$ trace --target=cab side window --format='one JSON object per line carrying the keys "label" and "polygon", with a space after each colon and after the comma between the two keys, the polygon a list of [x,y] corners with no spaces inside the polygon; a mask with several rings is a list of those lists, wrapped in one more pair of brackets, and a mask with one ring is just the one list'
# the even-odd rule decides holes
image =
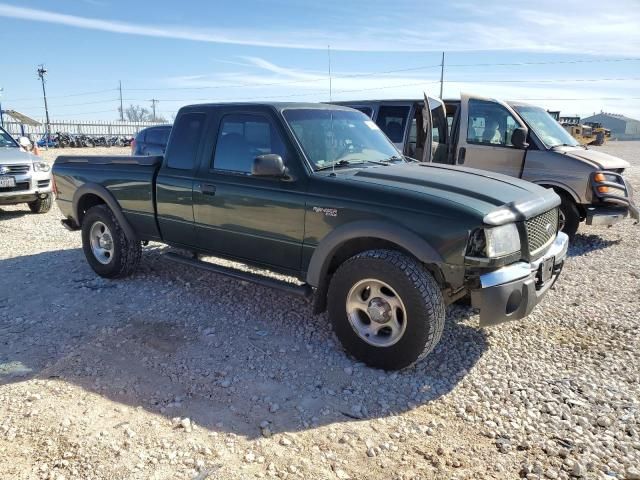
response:
{"label": "cab side window", "polygon": [[190,170],[194,168],[202,131],[207,116],[203,113],[197,113],[185,113],[178,118],[175,127],[175,133],[173,141],[170,144],[166,155],[167,159],[167,167],[183,170]]}
{"label": "cab side window", "polygon": [[469,107],[467,135],[467,143],[474,144],[480,144],[498,146],[513,146],[511,142],[511,137],[514,129],[520,126],[509,112],[502,105],[489,101],[469,99]]}
{"label": "cab side window", "polygon": [[381,129],[393,143],[402,143],[404,138],[404,134],[409,114],[410,106],[380,106],[376,122]]}
{"label": "cab side window", "polygon": [[230,114],[224,116],[221,122],[211,167],[215,170],[247,174],[251,174],[253,162],[255,157],[266,154],[278,154],[286,161],[284,142],[270,120],[266,117],[260,115],[246,114]]}

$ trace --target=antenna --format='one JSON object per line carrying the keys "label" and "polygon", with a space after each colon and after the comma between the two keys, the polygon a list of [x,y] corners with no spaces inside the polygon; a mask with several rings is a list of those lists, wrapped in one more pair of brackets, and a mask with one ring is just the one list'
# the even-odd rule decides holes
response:
{"label": "antenna", "polygon": [[332,99],[332,82],[331,61],[331,53],[330,46],[329,44],[327,48],[328,58],[328,64],[329,84],[329,100],[331,103]]}

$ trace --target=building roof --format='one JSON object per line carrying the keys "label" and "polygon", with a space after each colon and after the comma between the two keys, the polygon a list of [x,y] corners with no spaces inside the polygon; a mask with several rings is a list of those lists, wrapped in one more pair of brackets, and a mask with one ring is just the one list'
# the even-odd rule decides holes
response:
{"label": "building roof", "polygon": [[598,117],[600,118],[604,117],[608,117],[614,119],[627,122],[640,122],[640,120],[634,119],[621,114],[610,113],[606,112],[601,112],[594,115],[592,115],[583,119],[584,120],[589,120],[589,119]]}

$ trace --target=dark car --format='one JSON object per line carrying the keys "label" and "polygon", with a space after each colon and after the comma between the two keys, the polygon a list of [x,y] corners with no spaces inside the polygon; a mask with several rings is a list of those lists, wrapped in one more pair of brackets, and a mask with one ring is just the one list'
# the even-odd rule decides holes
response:
{"label": "dark car", "polygon": [[131,146],[132,155],[152,156],[164,154],[172,126],[173,125],[161,125],[149,127],[139,131],[134,140],[132,141]]}
{"label": "dark car", "polygon": [[[353,109],[332,105],[279,103],[271,104],[220,104],[183,107],[178,113],[165,156],[123,157],[58,157],[53,169],[64,226],[72,230],[81,229],[84,253],[94,272],[109,279],[132,274],[140,260],[142,242],[154,240],[192,252],[192,257],[169,252],[164,258],[315,299],[315,312],[326,310],[338,336],[349,353],[370,365],[387,369],[403,368],[427,355],[442,337],[446,306],[470,292],[472,304],[480,310],[480,326],[526,317],[558,278],[567,252],[567,235],[557,232],[559,197],[552,191],[513,177],[472,169],[407,161],[370,118]],[[221,256],[292,277],[289,281],[199,260],[199,254]]]}

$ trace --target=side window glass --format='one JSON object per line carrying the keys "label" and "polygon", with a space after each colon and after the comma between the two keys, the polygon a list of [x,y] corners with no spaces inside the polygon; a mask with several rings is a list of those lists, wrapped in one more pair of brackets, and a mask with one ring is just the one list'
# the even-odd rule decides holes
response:
{"label": "side window glass", "polygon": [[271,153],[281,155],[286,162],[284,142],[270,121],[265,117],[259,115],[243,114],[231,114],[223,117],[220,127],[212,164],[213,169],[247,174],[251,173],[254,159],[258,156]]}
{"label": "side window glass", "polygon": [[151,129],[147,131],[146,140],[147,143],[157,144],[161,144],[164,142],[162,141],[163,135],[163,131],[162,129],[154,128],[156,129]]}
{"label": "side window glass", "polygon": [[182,115],[178,118],[175,126],[176,132],[167,152],[167,167],[176,169],[189,170],[193,169],[195,163],[202,132],[206,117],[205,113],[187,113]]}
{"label": "side window glass", "polygon": [[392,142],[397,143],[402,143],[409,114],[410,106],[381,106],[379,109],[378,115],[376,123]]}
{"label": "side window glass", "polygon": [[478,100],[470,99],[469,104],[467,138],[467,142],[470,143],[500,146],[512,146],[511,137],[513,130],[519,126],[518,122],[512,116],[502,105],[489,101]]}
{"label": "side window glass", "polygon": [[360,111],[366,115],[370,118],[372,118],[373,114],[373,109],[370,107],[353,107],[356,109]]}

